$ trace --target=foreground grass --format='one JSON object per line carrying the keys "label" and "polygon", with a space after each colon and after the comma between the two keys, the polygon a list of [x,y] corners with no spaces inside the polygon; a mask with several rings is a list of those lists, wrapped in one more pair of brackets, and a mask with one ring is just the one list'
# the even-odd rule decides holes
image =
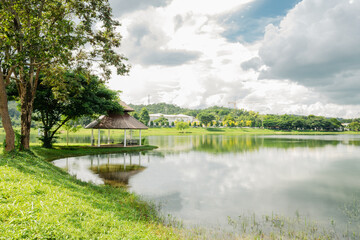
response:
{"label": "foreground grass", "polygon": [[[124,189],[113,188],[108,186],[98,186],[78,181],[62,170],[52,165],[48,160],[62,157],[89,154],[96,154],[92,148],[60,148],[48,150],[36,146],[32,152],[25,152],[0,155],[0,239],[178,239],[172,229],[163,225],[155,207],[143,201],[135,195],[128,192]],[[96,149],[95,151],[118,152],[123,149]]]}

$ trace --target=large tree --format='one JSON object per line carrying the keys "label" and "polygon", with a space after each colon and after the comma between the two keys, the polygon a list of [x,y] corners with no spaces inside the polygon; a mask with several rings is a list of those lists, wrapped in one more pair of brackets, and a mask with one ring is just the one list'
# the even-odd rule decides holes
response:
{"label": "large tree", "polygon": [[78,118],[86,116],[91,116],[110,113],[121,113],[123,109],[119,103],[119,100],[117,92],[109,89],[96,76],[92,76],[88,79],[82,74],[76,74],[71,72],[67,72],[65,77],[68,83],[66,89],[61,89],[61,93],[55,90],[51,86],[44,84],[38,85],[37,94],[34,103],[33,119],[41,123],[41,127],[43,131],[43,135],[40,139],[43,143],[43,147],[51,148],[54,141],[56,132],[69,121]]}
{"label": "large tree", "polygon": [[[14,136],[7,108],[7,96],[5,90],[10,81],[15,81],[19,94],[21,109],[21,146],[29,150],[30,129],[33,104],[41,72],[47,76],[62,75],[62,70],[69,66],[79,68],[93,69],[93,64],[96,63],[96,68],[100,71],[103,79],[108,79],[111,74],[110,67],[115,67],[118,74],[126,74],[129,68],[124,63],[125,58],[121,55],[116,53],[114,49],[120,46],[121,36],[116,33],[116,27],[120,24],[112,18],[110,5],[107,0],[0,0],[0,63],[1,67],[0,84],[0,112],[4,128],[6,132],[6,150],[14,150]],[[67,83],[51,76],[51,80],[55,79],[64,85]]]}

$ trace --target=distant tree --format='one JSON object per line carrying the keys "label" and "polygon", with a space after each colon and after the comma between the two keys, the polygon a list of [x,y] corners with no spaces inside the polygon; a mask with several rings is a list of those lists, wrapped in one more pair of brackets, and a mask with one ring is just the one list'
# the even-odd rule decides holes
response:
{"label": "distant tree", "polygon": [[155,120],[154,121],[155,124],[159,126],[163,126],[169,123],[168,122],[168,121],[165,117],[161,116],[161,117]]}
{"label": "distant tree", "polygon": [[135,112],[131,115],[136,119],[139,120],[140,118],[137,112]]}
{"label": "distant tree", "polygon": [[205,112],[202,112],[197,115],[197,119],[201,120],[199,121],[201,122],[206,126],[211,122],[214,120],[215,120],[215,118],[214,114]]}
{"label": "distant tree", "polygon": [[332,125],[332,129],[334,130],[338,129],[336,130],[340,130],[342,129],[342,125],[340,121],[339,120],[335,118],[331,118],[330,121]]}
{"label": "distant tree", "polygon": [[181,121],[180,122],[176,122],[175,125],[177,130],[182,131],[188,128],[189,128],[189,124],[185,122]]}
{"label": "distant tree", "polygon": [[306,126],[306,124],[305,119],[304,119],[300,117],[296,118],[292,123],[292,128],[296,130],[299,129],[300,129],[300,130],[305,128]]}
{"label": "distant tree", "polygon": [[140,116],[139,120],[144,124],[147,125],[149,124],[150,118],[148,110],[145,107],[141,109]]}
{"label": "distant tree", "polygon": [[172,122],[171,125],[173,128],[175,126],[175,122]]}
{"label": "distant tree", "polygon": [[267,115],[264,117],[263,124],[265,128],[274,129],[278,127],[279,123],[279,117],[275,115]]}
{"label": "distant tree", "polygon": [[360,123],[356,122],[353,122],[348,125],[349,130],[354,131],[359,131],[360,129]]}
{"label": "distant tree", "polygon": [[150,121],[150,127],[153,127],[154,126],[154,122],[152,121]]}
{"label": "distant tree", "polygon": [[218,113],[219,116],[224,116],[228,115],[231,111],[230,109],[221,109]]}

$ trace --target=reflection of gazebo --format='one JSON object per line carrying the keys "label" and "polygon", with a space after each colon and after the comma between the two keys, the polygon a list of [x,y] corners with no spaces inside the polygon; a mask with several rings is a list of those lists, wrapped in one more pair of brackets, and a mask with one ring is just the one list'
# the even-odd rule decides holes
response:
{"label": "reflection of gazebo", "polygon": [[98,129],[98,147],[100,147],[100,129],[108,129],[108,144],[110,144],[110,129],[124,129],[124,148],[127,144],[126,134],[126,130],[139,130],[139,144],[141,147],[141,130],[148,129],[148,127],[127,113],[135,110],[133,109],[124,103],[125,102],[120,101],[120,103],[124,109],[124,114],[109,114],[109,116],[101,116],[96,120],[92,122],[84,128],[92,129],[91,143],[93,144],[94,138],[93,129]]}

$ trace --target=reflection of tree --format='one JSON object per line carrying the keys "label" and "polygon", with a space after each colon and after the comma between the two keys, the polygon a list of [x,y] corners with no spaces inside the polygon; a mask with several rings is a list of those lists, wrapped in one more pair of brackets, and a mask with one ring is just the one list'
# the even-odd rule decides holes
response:
{"label": "reflection of tree", "polygon": [[337,140],[329,140],[309,139],[301,139],[281,138],[264,138],[264,146],[262,147],[276,148],[280,148],[284,149],[300,147],[303,148],[311,148],[324,147],[328,145],[335,146],[341,143],[341,141]]}
{"label": "reflection of tree", "polygon": [[[336,146],[344,141],[336,140],[301,138],[271,137],[255,136],[246,135],[238,136],[215,135],[194,135],[190,136],[159,136],[151,139],[151,144],[159,147],[162,153],[169,154],[180,152],[187,152],[192,150],[216,153],[237,152],[243,152],[254,151],[263,148],[279,148],[283,149],[298,148],[311,148],[324,147],[328,145]],[[349,144],[360,144],[360,141],[350,141]]]}
{"label": "reflection of tree", "polygon": [[324,147],[328,145],[336,146],[341,142],[338,140],[330,140],[308,139],[277,138],[268,138],[249,136],[229,136],[207,135],[202,136],[194,136],[193,141],[193,149],[197,151],[204,151],[214,153],[239,152],[246,152],[253,151],[257,150],[261,148],[279,148],[283,149],[298,148],[311,148]]}
{"label": "reflection of tree", "polygon": [[360,146],[360,140],[350,140],[349,143],[349,145],[356,146]]}
{"label": "reflection of tree", "polygon": [[204,151],[214,153],[239,152],[253,151],[259,148],[262,144],[263,138],[259,138],[248,136],[245,137],[231,136],[204,135],[199,137],[194,138],[193,143],[193,149],[197,151]]}

